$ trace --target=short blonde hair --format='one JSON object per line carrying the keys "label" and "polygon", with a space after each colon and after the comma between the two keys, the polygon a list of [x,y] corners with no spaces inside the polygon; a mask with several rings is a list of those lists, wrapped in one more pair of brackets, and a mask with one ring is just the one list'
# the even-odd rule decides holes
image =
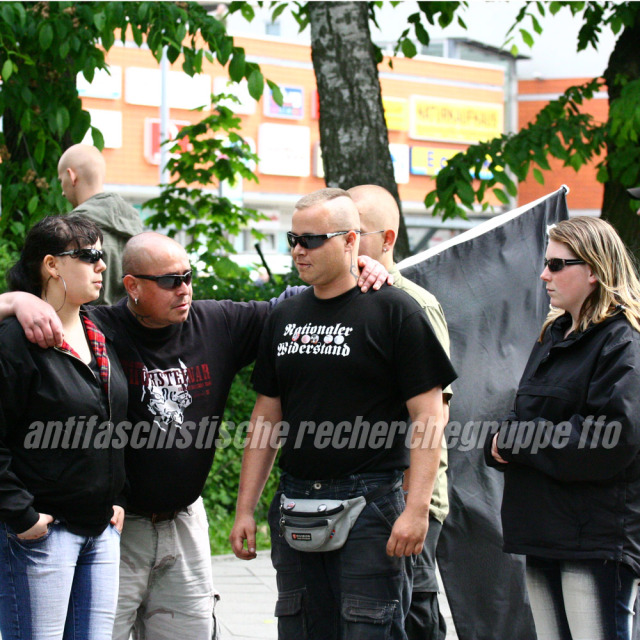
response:
{"label": "short blonde hair", "polygon": [[[640,331],[640,285],[634,259],[613,227],[607,222],[599,218],[581,216],[562,221],[549,230],[549,239],[564,244],[580,259],[585,261],[597,279],[596,287],[585,300],[579,314],[577,330],[584,331],[589,325],[599,323],[622,310],[630,323],[636,330]],[[540,337],[541,341],[547,328],[560,316],[564,314],[564,310],[552,309],[545,320]]]}
{"label": "short blonde hair", "polygon": [[295,206],[295,210],[303,210],[330,203],[333,203],[326,207],[330,212],[332,222],[341,230],[353,229],[359,232],[360,226],[360,217],[355,203],[348,192],[339,188],[323,188],[305,196],[298,201]]}
{"label": "short blonde hair", "polygon": [[345,190],[338,188],[323,188],[307,195],[298,200],[294,208],[297,210],[302,210],[310,208],[322,203],[330,201],[340,197],[345,197],[351,200],[350,194]]}

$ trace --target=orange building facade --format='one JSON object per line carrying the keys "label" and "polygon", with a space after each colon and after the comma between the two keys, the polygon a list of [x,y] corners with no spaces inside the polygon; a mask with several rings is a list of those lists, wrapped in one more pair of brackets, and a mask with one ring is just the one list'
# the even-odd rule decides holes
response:
{"label": "orange building facade", "polygon": [[[560,161],[551,158],[550,163],[551,171],[542,171],[546,182],[542,186],[530,175],[526,181],[520,183],[518,198],[521,204],[532,201],[558,188],[563,184],[567,185],[570,191],[566,198],[571,215],[598,215],[602,205],[604,185],[596,181],[596,161],[582,168],[577,172],[569,167],[563,167]],[[551,100],[555,99],[569,87],[584,84],[592,78],[571,78],[569,79],[527,80],[518,82],[518,102],[519,128],[522,128],[534,120],[538,112]],[[603,91],[582,106],[583,111],[590,113],[598,122],[605,122],[608,116],[608,95]]]}
{"label": "orange building facade", "polygon": [[[309,46],[267,36],[260,38],[235,37],[236,44],[245,48],[248,60],[258,62],[265,76],[279,85],[284,93],[284,105],[276,106],[267,88],[260,102],[250,98],[245,86],[228,84],[225,68],[205,62],[204,73],[192,79],[182,73],[179,60],[168,72],[168,101],[170,109],[170,136],[185,123],[198,122],[204,115],[193,109],[202,105],[210,110],[210,93],[236,93],[241,103],[232,107],[241,119],[241,133],[251,143],[260,159],[254,171],[259,182],[247,181],[232,193],[233,198],[265,213],[270,218],[259,226],[267,236],[262,248],[278,270],[290,264],[285,234],[289,228],[293,205],[300,196],[325,186],[319,145],[318,100]],[[378,66],[395,172],[413,247],[425,248],[425,229],[431,228],[429,245],[445,239],[467,225],[459,221],[441,222],[426,211],[422,200],[433,187],[435,175],[447,158],[477,141],[491,138],[504,132],[505,76],[503,66],[431,57],[393,58],[393,69],[385,61]],[[96,127],[105,135],[104,155],[107,162],[107,187],[139,205],[156,194],[159,180],[159,117],[161,76],[159,65],[147,49],[137,48],[133,42],[111,48],[107,59],[112,75],[98,74],[91,86],[79,77],[79,91]],[[602,189],[595,181],[595,170],[577,173],[555,167],[542,187],[531,178],[521,185],[518,204],[523,204],[566,184],[571,188],[570,207],[581,210],[599,209]],[[561,92],[565,85],[557,81],[522,81],[518,89],[519,126],[525,125],[553,94]],[[252,239],[247,235],[236,240],[237,249],[246,255],[246,262],[255,262]],[[606,117],[606,100],[597,99],[591,102],[597,117]]]}

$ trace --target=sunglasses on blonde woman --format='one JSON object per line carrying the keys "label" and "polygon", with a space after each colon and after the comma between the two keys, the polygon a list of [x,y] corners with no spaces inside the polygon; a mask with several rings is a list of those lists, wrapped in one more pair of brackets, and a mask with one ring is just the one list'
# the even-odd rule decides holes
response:
{"label": "sunglasses on blonde woman", "polygon": [[572,259],[552,258],[548,259],[544,258],[544,266],[548,267],[549,271],[554,272],[558,272],[563,270],[567,266],[579,264],[586,264],[584,260],[576,259]]}

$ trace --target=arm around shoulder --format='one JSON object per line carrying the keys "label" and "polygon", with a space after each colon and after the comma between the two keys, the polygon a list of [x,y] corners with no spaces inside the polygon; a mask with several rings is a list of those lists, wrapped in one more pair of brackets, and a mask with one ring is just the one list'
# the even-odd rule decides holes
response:
{"label": "arm around shoulder", "polygon": [[0,294],[0,321],[11,316],[15,316],[22,327],[28,340],[44,348],[61,345],[63,340],[62,325],[53,307],[39,297],[26,292],[17,291]]}

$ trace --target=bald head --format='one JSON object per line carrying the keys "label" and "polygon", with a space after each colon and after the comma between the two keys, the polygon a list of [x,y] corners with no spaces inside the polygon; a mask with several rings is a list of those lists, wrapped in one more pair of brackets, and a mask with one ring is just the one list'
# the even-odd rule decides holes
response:
{"label": "bald head", "polygon": [[367,225],[367,230],[382,229],[392,229],[397,236],[399,225],[399,210],[395,198],[384,188],[377,185],[361,185],[349,189],[348,192],[357,207],[361,221]]}
{"label": "bald head", "polygon": [[354,202],[347,196],[334,199],[329,202],[325,205],[329,213],[329,218],[330,222],[336,229],[343,230],[353,229],[358,230],[360,227],[360,222],[358,212]]}
{"label": "bald head", "polygon": [[362,233],[360,245],[360,253],[371,257],[379,261],[388,268],[393,264],[393,248],[398,234],[399,222],[399,209],[396,201],[389,191],[377,185],[361,185],[349,189],[348,192],[356,206],[359,214]]}
{"label": "bald head", "polygon": [[155,274],[157,270],[157,265],[167,259],[185,259],[188,263],[188,257],[183,247],[173,239],[156,232],[143,232],[131,238],[127,243],[123,251],[122,264],[123,274]]}
{"label": "bald head", "polygon": [[192,300],[191,269],[188,255],[182,246],[172,239],[155,232],[144,232],[129,239],[123,254],[123,282],[129,298],[128,306],[138,322],[149,328],[160,328],[184,322],[188,316]]}
{"label": "bald head", "polygon": [[58,175],[62,184],[64,195],[75,207],[94,195],[103,191],[103,185],[106,175],[106,164],[104,158],[99,150],[91,145],[77,144],[68,148],[61,157],[58,164]]}

